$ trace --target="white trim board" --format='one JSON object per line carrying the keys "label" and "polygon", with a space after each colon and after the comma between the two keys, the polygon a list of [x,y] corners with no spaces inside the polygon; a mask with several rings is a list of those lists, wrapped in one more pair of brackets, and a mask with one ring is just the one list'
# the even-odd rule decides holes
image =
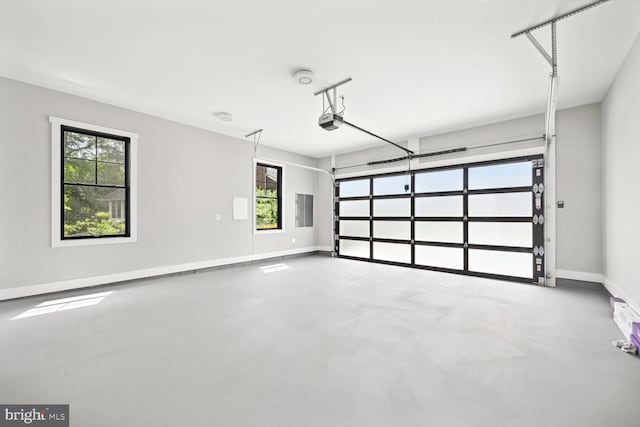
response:
{"label": "white trim board", "polygon": [[[97,125],[70,120],[53,116],[49,116],[51,127],[51,169],[52,173],[51,184],[51,205],[52,209],[51,222],[51,247],[56,248],[76,246],[135,243],[137,242],[137,154],[138,134],[127,131],[109,128]],[[121,136],[129,138],[129,237],[104,237],[97,239],[75,239],[63,240],[61,236],[62,232],[61,227],[61,141],[62,126],[68,126],[103,133]]]}
{"label": "white trim board", "polygon": [[23,286],[5,289],[0,289],[0,301],[57,292],[84,288],[138,279],[148,278],[170,274],[235,264],[272,258],[321,251],[331,252],[332,248],[328,246],[315,246],[288,250],[235,257],[225,258],[158,267],[104,275],[73,279],[55,282]]}
{"label": "white trim board", "polygon": [[603,285],[611,295],[623,299],[636,313],[640,313],[640,306],[639,301],[635,301],[628,296],[616,283],[605,277],[604,278]]}
{"label": "white trim board", "polygon": [[604,278],[602,274],[577,271],[574,271],[558,269],[556,271],[556,278],[562,279],[566,279],[598,283],[604,283]]}

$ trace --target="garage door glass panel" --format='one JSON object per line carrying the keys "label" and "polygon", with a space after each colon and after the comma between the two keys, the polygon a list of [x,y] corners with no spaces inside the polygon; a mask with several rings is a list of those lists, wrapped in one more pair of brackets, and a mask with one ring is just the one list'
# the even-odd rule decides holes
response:
{"label": "garage door glass panel", "polygon": [[369,254],[370,250],[369,246],[369,242],[364,241],[360,241],[340,239],[339,254],[343,256],[349,256],[363,258],[369,258]]}
{"label": "garage door glass panel", "polygon": [[503,246],[526,247],[533,247],[533,231],[531,223],[504,223],[498,222],[494,223],[486,222],[473,222],[469,224],[469,243],[477,244]]}
{"label": "garage door glass panel", "polygon": [[370,191],[370,179],[365,179],[363,180],[358,180],[342,181],[340,184],[340,188],[339,197],[349,197],[368,196]]}
{"label": "garage door glass panel", "polygon": [[525,278],[533,278],[533,253],[510,252],[469,249],[469,270],[475,272],[494,274]]}
{"label": "garage door glass panel", "polygon": [[415,263],[420,265],[461,270],[463,269],[464,263],[464,253],[462,248],[455,248],[432,246],[428,246],[416,245],[415,250]]}
{"label": "garage door glass panel", "polygon": [[374,178],[373,183],[373,195],[384,195],[407,194],[411,192],[411,179],[410,175],[401,175],[397,176],[394,176],[378,178]]}
{"label": "garage door glass panel", "polygon": [[382,243],[378,242],[374,242],[373,247],[373,258],[377,260],[389,261],[409,264],[411,261],[411,246],[408,244]]}
{"label": "garage door glass panel", "polygon": [[532,186],[532,167],[530,161],[513,163],[501,164],[469,168],[469,189],[488,189],[508,187]]}
{"label": "garage door glass panel", "polygon": [[338,180],[337,194],[339,198],[336,225],[338,254],[363,260],[453,272],[470,275],[516,281],[543,284],[545,279],[544,256],[533,256],[540,253],[545,243],[544,230],[544,156],[532,156],[432,168],[414,171],[403,169],[399,172]]}
{"label": "garage door glass panel", "polygon": [[453,191],[463,191],[463,169],[453,169],[455,170],[434,171],[436,172],[420,173],[415,175],[415,192],[418,193],[434,192]]}
{"label": "garage door glass panel", "polygon": [[373,237],[376,238],[386,239],[411,240],[411,223],[408,221],[374,221],[373,226]]}
{"label": "garage door glass panel", "polygon": [[339,232],[340,236],[357,237],[369,237],[369,221],[357,221],[341,220],[339,223]]}
{"label": "garage door glass panel", "polygon": [[415,199],[415,216],[430,217],[463,217],[463,196],[443,196],[441,197],[421,197]]}
{"label": "garage door glass panel", "polygon": [[410,198],[402,198],[400,199],[379,199],[373,201],[373,216],[386,217],[410,217],[411,207]]}
{"label": "garage door glass panel", "polygon": [[415,221],[415,240],[420,241],[454,243],[463,243],[463,222],[435,222]]}
{"label": "garage door glass panel", "polygon": [[370,216],[370,208],[368,200],[363,200],[361,201],[343,201],[339,202],[339,215],[342,217],[366,217]]}
{"label": "garage door glass panel", "polygon": [[473,195],[469,195],[469,216],[492,217],[532,217],[533,213],[532,200],[532,196],[530,192],[525,192],[521,193],[504,193]]}

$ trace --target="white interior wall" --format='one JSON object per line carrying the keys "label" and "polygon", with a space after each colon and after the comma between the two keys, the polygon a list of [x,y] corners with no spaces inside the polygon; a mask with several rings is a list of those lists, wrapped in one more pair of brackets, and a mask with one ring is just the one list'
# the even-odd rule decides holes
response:
{"label": "white interior wall", "polygon": [[[565,201],[565,209],[558,209],[557,240],[557,260],[558,276],[568,278],[598,282],[602,280],[602,226],[601,207],[602,187],[601,150],[601,118],[600,103],[558,111],[557,123],[557,193],[560,199]],[[525,139],[544,135],[544,114],[536,115],[449,133],[419,138],[420,153],[424,153],[462,147],[471,147],[513,140]],[[542,141],[529,141],[506,146],[473,149],[465,152],[420,159],[419,168],[426,168],[440,165],[444,163],[453,164],[479,160],[496,156],[506,158],[543,150]],[[360,164],[370,161],[403,156],[403,151],[381,143],[383,147],[335,156],[337,166]],[[406,168],[406,163],[400,162],[373,167],[362,167],[339,170],[337,174],[352,175],[373,173],[395,168]],[[329,244],[325,238],[318,244]],[[321,164],[328,165],[328,159],[324,159]],[[330,235],[330,230],[321,234]]]}
{"label": "white interior wall", "polygon": [[640,239],[640,229],[637,224],[640,207],[640,199],[638,195],[638,185],[640,174],[636,161],[640,156],[640,80],[640,36],[633,45],[626,59],[620,69],[603,102],[604,192],[604,266],[605,284],[613,294],[624,298],[635,306],[636,310],[640,310],[640,285],[637,274],[638,252],[637,243]]}
{"label": "white interior wall", "polygon": [[557,237],[557,260],[558,276],[568,278],[598,282],[602,282],[602,247],[603,243],[602,218],[602,149],[602,140],[601,103],[561,110],[557,116],[556,131],[556,158],[557,200],[564,201],[564,208],[556,209],[557,223],[556,229]]}
{"label": "white interior wall", "polygon": [[[0,205],[0,223],[8,225],[1,246],[0,289],[4,289],[157,267],[258,254],[319,248],[328,249],[331,245],[331,184],[327,175],[285,165],[285,233],[254,235],[252,221],[231,221],[231,198],[237,196],[252,198],[252,145],[247,142],[112,106],[5,79],[0,79],[0,123],[5,131],[0,149],[0,186],[8,202]],[[137,244],[54,249],[50,248],[50,156],[49,114],[139,133],[139,240]],[[558,117],[558,196],[567,206],[558,212],[558,268],[570,277],[597,281],[602,272],[601,161],[600,103],[560,111]],[[420,152],[490,143],[541,135],[544,121],[543,114],[419,139]],[[294,196],[296,192],[315,194],[315,227],[311,229],[294,228]],[[336,156],[336,165],[341,166],[403,155],[399,149],[383,146]],[[261,145],[256,156],[330,169],[330,159],[314,159]],[[429,167],[444,161],[468,161],[468,155],[489,155],[505,146],[434,158],[421,159],[419,167]],[[540,146],[538,141],[515,144],[505,156],[513,156]],[[365,173],[372,168],[361,167],[354,173]],[[222,214],[222,221],[213,221],[216,213]]]}
{"label": "white interior wall", "polygon": [[[295,228],[295,192],[315,194],[318,186],[317,172],[285,166],[284,177],[285,194],[284,233],[254,235],[252,221],[233,221],[232,216],[232,197],[247,197],[251,202],[253,191],[253,148],[250,142],[218,134],[82,98],[6,79],[0,77],[0,192],[3,196],[0,211],[2,234],[0,241],[0,300],[4,290],[163,267],[190,264],[206,265],[212,260],[249,257],[256,254],[293,252],[315,247],[315,228]],[[138,243],[58,248],[51,248],[51,141],[49,115],[138,133]],[[315,159],[263,146],[258,149],[257,156],[316,166]],[[68,285],[92,283],[81,280]],[[214,220],[219,212],[221,221]]]}

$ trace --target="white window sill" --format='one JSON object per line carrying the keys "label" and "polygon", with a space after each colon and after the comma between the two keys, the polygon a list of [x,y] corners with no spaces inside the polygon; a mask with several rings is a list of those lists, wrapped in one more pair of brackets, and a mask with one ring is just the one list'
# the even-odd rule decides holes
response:
{"label": "white window sill", "polygon": [[116,244],[120,244],[137,243],[137,237],[104,237],[102,238],[97,238],[93,239],[89,238],[85,239],[79,239],[59,240],[59,239],[52,241],[52,247],[69,247],[88,246],[103,245]]}
{"label": "white window sill", "polygon": [[278,234],[283,233],[286,231],[283,229],[273,229],[257,230],[257,229],[253,231],[255,235],[270,234]]}

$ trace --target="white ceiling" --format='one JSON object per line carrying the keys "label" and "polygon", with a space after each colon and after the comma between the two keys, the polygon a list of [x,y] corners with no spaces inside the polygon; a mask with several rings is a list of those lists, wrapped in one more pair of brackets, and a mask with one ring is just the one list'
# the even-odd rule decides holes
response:
{"label": "white ceiling", "polygon": [[[128,108],[241,138],[254,129],[265,128],[261,143],[316,157],[382,144],[368,136],[347,128],[327,133],[316,125],[322,102],[312,92],[350,76],[354,79],[341,90],[346,99],[346,119],[390,139],[400,140],[409,136],[433,134],[543,112],[545,107],[548,66],[524,37],[511,40],[509,34],[590,1],[532,0],[395,0],[387,3],[368,0],[247,0],[223,1],[201,0],[108,1],[62,0],[4,0],[0,5],[0,75]],[[640,28],[640,3],[635,0],[615,0],[559,23],[560,108],[601,101]],[[308,67],[316,73],[316,81],[308,87],[295,84],[290,74],[297,67]],[[212,114],[221,111],[231,112],[235,119],[230,125],[219,121]],[[548,28],[537,33],[548,44]]]}

